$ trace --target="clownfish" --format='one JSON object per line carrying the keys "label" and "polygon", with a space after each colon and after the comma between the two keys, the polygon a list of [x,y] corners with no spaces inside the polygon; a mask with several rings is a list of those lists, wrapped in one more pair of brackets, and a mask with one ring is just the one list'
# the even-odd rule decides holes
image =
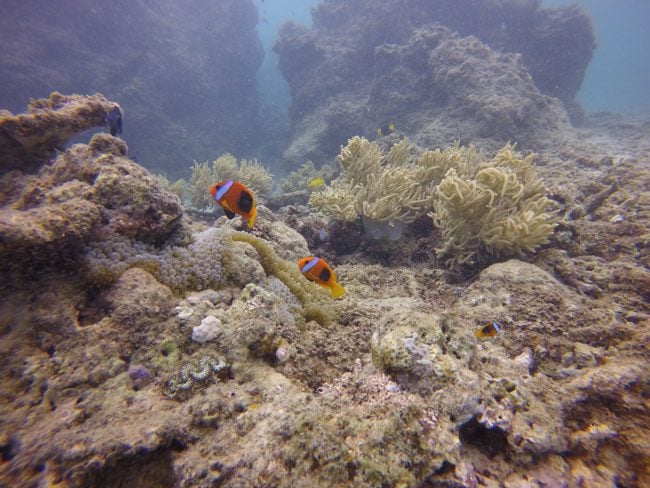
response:
{"label": "clownfish", "polygon": [[257,212],[252,192],[242,184],[233,180],[229,180],[216,183],[210,187],[210,192],[214,199],[224,210],[227,217],[231,219],[237,214],[248,220],[248,227],[252,228],[254,224]]}
{"label": "clownfish", "polygon": [[475,336],[480,339],[483,339],[496,336],[501,330],[501,326],[496,322],[492,322],[492,323],[485,326],[479,329],[475,332]]}
{"label": "clownfish", "polygon": [[307,279],[319,285],[330,289],[333,298],[338,298],[342,296],[346,293],[346,290],[337,282],[335,273],[329,265],[321,258],[311,256],[298,259],[298,265],[300,270]]}

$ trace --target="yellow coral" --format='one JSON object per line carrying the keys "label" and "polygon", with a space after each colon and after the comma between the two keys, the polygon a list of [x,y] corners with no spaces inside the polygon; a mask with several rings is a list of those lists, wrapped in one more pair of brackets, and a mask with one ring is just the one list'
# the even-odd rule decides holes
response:
{"label": "yellow coral", "polygon": [[189,184],[188,192],[190,197],[190,204],[197,209],[202,209],[210,207],[212,202],[212,198],[209,192],[209,188],[214,182],[214,177],[207,162],[199,163],[195,161],[192,167],[192,172]]}
{"label": "yellow coral", "polygon": [[297,170],[289,174],[283,181],[280,187],[280,192],[287,193],[297,191],[305,191],[311,189],[309,183],[319,177],[323,178],[326,181],[332,180],[335,170],[331,165],[323,165],[321,168],[317,169],[312,161],[308,161]]}
{"label": "yellow coral", "polygon": [[320,191],[311,194],[309,202],[314,208],[317,208],[325,214],[336,219],[348,222],[356,220],[359,216],[358,208],[361,204],[365,195],[364,188],[360,185],[355,185],[351,182],[340,180],[335,180],[331,186],[326,186]]}
{"label": "yellow coral", "polygon": [[271,193],[273,185],[272,176],[267,169],[256,160],[241,160],[240,163],[238,180],[240,181],[250,188],[258,198],[262,199],[266,197]]}
{"label": "yellow coral", "polygon": [[[311,196],[310,204],[323,213],[337,219],[349,221],[362,217],[367,230],[369,225],[376,231],[368,232],[375,237],[387,237],[388,233],[381,230],[383,228],[402,229],[405,224],[412,222],[432,208],[432,203],[434,172],[432,168],[435,162],[431,157],[413,159],[412,148],[407,138],[396,144],[385,155],[378,144],[359,137],[352,137],[342,149],[337,159],[341,166],[342,172],[340,177]],[[399,238],[401,231],[397,231],[389,238]],[[444,176],[444,172],[435,183]]]}
{"label": "yellow coral", "polygon": [[172,183],[165,174],[153,174],[154,177],[158,182],[163,189],[167,191],[176,195],[183,201],[184,196],[187,183],[184,179],[179,179]]}
{"label": "yellow coral", "polygon": [[545,197],[546,189],[531,165],[535,155],[523,156],[515,151],[514,145],[505,145],[489,162],[473,147],[462,147],[458,142],[443,150],[425,151],[418,158],[411,155],[411,146],[406,139],[394,145],[385,156],[378,144],[355,136],[342,148],[338,158],[342,171],[341,176],[311,196],[310,204],[323,213],[337,219],[349,221],[362,217],[367,233],[373,237],[395,239],[400,237],[402,227],[433,209],[434,224],[442,230],[444,245],[438,252],[440,256],[451,255],[447,262],[451,266],[472,262],[480,250],[493,254],[510,255],[533,251],[540,245],[547,242],[555,226],[554,216],[547,210],[551,202]]}
{"label": "yellow coral", "polygon": [[214,182],[220,181],[224,181],[238,178],[238,167],[236,158],[229,153],[226,153],[216,159],[213,163],[212,169]]}

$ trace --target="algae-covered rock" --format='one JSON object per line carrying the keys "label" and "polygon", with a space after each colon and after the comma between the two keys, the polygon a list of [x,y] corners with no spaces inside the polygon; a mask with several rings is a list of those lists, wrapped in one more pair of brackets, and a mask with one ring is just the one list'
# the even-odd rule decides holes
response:
{"label": "algae-covered rock", "polygon": [[72,137],[86,130],[105,125],[107,115],[114,110],[121,112],[119,105],[106,99],[102,94],[96,94],[91,96],[75,95],[67,96],[54,91],[47,99],[35,99],[30,102],[27,113],[15,115],[5,111],[0,111],[0,152],[2,156],[0,163],[0,174],[14,168],[25,170],[32,170],[45,162]]}
{"label": "algae-covered rock", "polygon": [[[117,235],[151,242],[168,237],[183,227],[181,203],[176,196],[166,192],[146,170],[125,156],[126,146],[124,142],[107,134],[96,134],[88,145],[78,144],[60,154],[51,164],[40,169],[36,176],[24,177],[24,187],[0,208],[0,226],[2,230],[0,253],[6,256],[28,253],[32,259],[46,258],[51,259],[70,252],[95,239],[107,239]],[[11,178],[10,174],[2,178]]]}
{"label": "algae-covered rock", "polygon": [[[373,333],[371,342],[372,360],[375,365],[393,376],[401,384],[425,396],[458,380],[458,370],[467,366],[472,354],[464,357],[449,354],[458,347],[447,348],[449,337],[457,334],[449,331],[449,322],[432,312],[424,312],[400,307],[385,314]],[[473,350],[472,338],[466,338],[466,349]]]}

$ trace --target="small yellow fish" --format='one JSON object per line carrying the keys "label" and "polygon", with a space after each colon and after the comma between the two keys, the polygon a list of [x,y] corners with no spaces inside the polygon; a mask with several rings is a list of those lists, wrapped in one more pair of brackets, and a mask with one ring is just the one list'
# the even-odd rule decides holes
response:
{"label": "small yellow fish", "polygon": [[321,187],[321,186],[325,185],[325,182],[324,178],[319,176],[313,179],[309,182],[309,187],[313,189],[316,189]]}
{"label": "small yellow fish", "polygon": [[384,136],[396,131],[396,126],[392,123],[389,124],[381,127],[377,129],[377,136],[380,138],[384,137]]}
{"label": "small yellow fish", "polygon": [[485,326],[479,329],[475,332],[475,336],[480,339],[483,339],[496,336],[501,330],[501,326],[496,322],[492,322],[492,323]]}

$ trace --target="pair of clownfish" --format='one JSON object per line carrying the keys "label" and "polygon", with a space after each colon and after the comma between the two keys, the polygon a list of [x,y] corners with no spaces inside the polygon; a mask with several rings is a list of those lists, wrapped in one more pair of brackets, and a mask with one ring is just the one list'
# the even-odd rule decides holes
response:
{"label": "pair of clownfish", "polygon": [[[237,214],[248,220],[248,228],[253,228],[257,213],[253,193],[241,183],[233,180],[218,182],[210,187],[210,192],[215,201],[222,207],[227,217],[231,220]],[[345,294],[345,290],[337,281],[334,271],[323,259],[312,256],[298,259],[299,269],[307,279],[330,290],[333,298],[338,298]]]}

